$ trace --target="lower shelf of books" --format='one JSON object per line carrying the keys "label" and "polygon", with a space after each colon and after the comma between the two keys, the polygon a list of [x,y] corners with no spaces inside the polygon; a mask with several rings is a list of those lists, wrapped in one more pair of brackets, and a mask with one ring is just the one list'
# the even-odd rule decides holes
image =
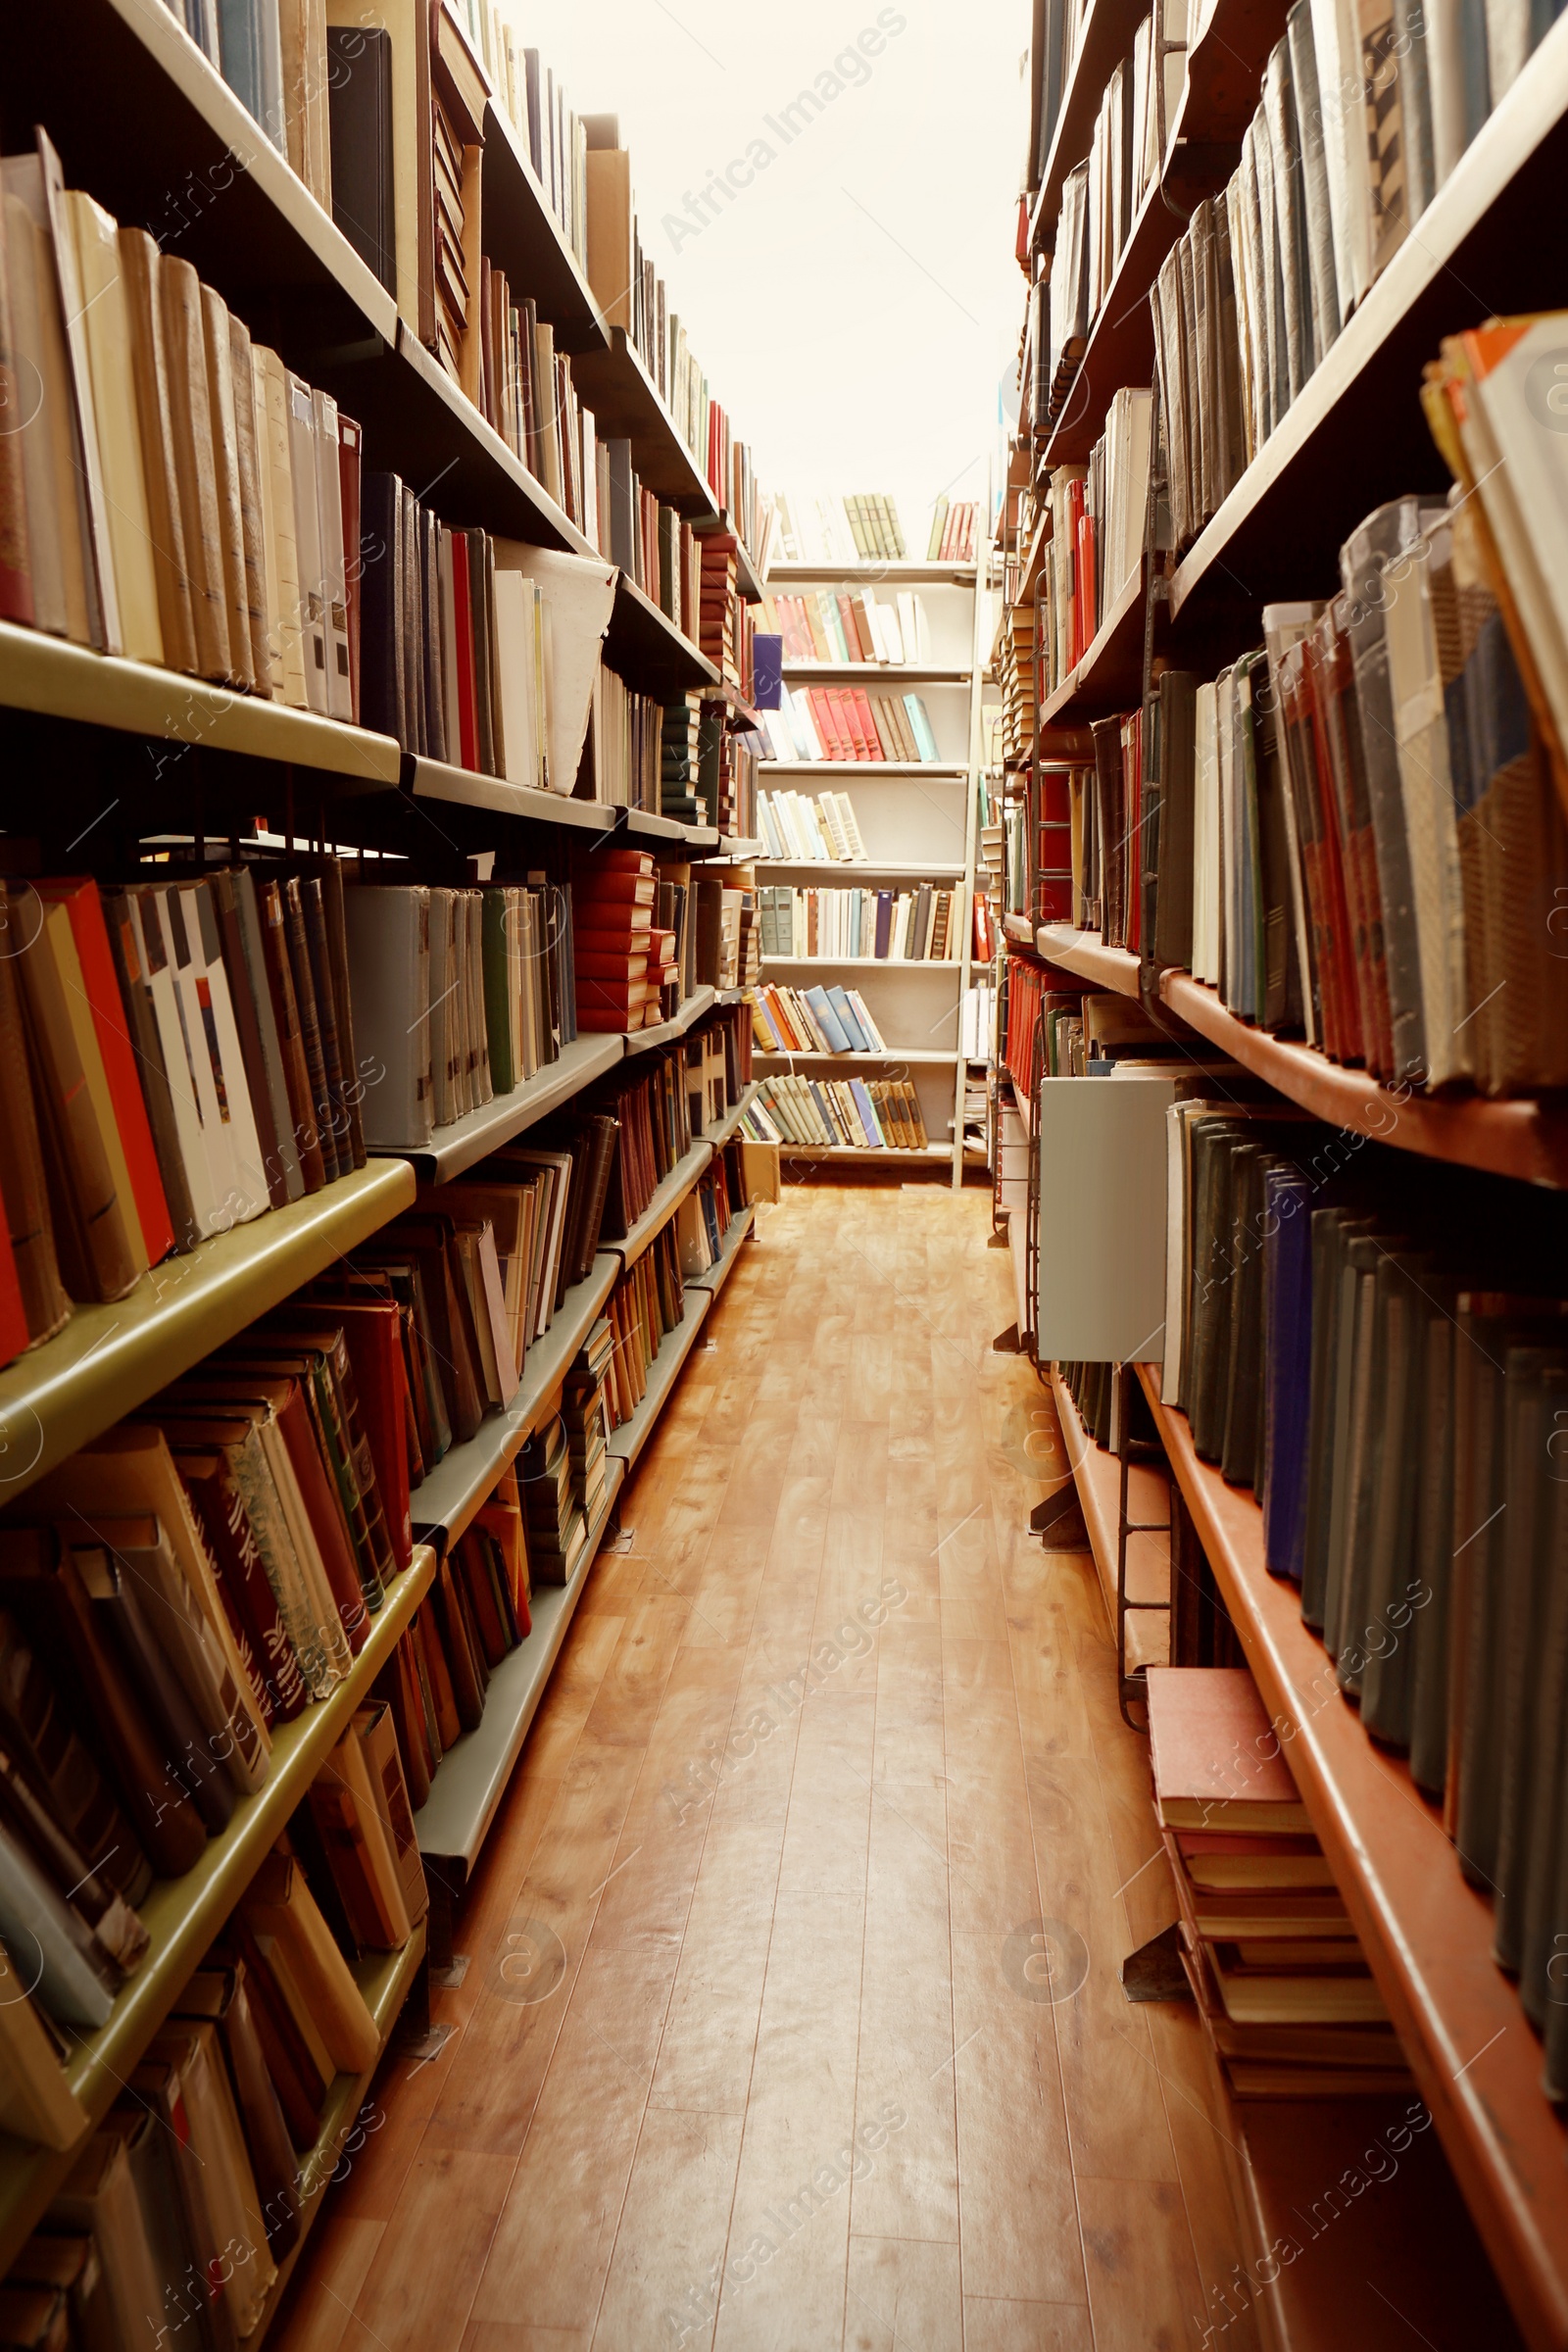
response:
{"label": "lower shelf of books", "polygon": [[705,1291],[713,1298],[722,1290],[732,1271],[742,1244],[752,1230],[755,1219],[755,1206],[747,1204],[734,1213],[726,1230],[718,1256],[713,1264],[691,1278],[685,1287],[689,1290]]}
{"label": "lower shelf of books", "polygon": [[[1099,1446],[1087,1431],[1057,1367],[1052,1366],[1051,1385],[1113,1639],[1116,1630],[1121,1463],[1116,1455]],[[1170,1589],[1169,1537],[1164,1533],[1139,1532],[1128,1539],[1126,1670],[1169,1663],[1169,1619],[1164,1611],[1136,1604],[1167,1602]],[[1168,1485],[1156,1467],[1134,1463],[1129,1480],[1128,1510],[1134,1522],[1145,1523],[1168,1519]]]}
{"label": "lower shelf of books", "polygon": [[710,1165],[714,1148],[706,1136],[699,1137],[657,1188],[646,1209],[622,1238],[606,1240],[606,1247],[616,1251],[627,1268],[637,1261]]}
{"label": "lower shelf of books", "polygon": [[556,1393],[620,1275],[620,1261],[613,1251],[603,1251],[586,1280],[567,1291],[549,1330],[527,1349],[517,1390],[510,1408],[488,1416],[473,1439],[453,1448],[411,1494],[412,1523],[420,1537],[447,1546],[464,1533],[534,1428],[548,1399]]}
{"label": "lower shelf of books", "polygon": [[414,1179],[406,1163],[377,1161],[290,1205],[270,1211],[149,1271],[126,1298],[102,1305],[77,1306],[60,1334],[18,1358],[0,1374],[0,1431],[6,1446],[6,1483],[9,1494],[50,1470],[414,1202]]}
{"label": "lower shelf of books", "polygon": [[566,1587],[535,1586],[530,1598],[532,1629],[528,1637],[494,1669],[487,1689],[482,1721],[443,1755],[426,1802],[414,1817],[418,1842],[432,1877],[432,1894],[442,1891],[450,1898],[461,1894],[511,1777],[588,1578],[624,1474],[624,1465],[612,1455],[608,1464],[607,1487],[577,1571]]}
{"label": "lower shelf of books", "polygon": [[624,1462],[628,1472],[636,1463],[677,1377],[691,1351],[712,1300],[711,1290],[687,1287],[684,1293],[685,1310],[681,1324],[667,1332],[648,1370],[648,1388],[631,1416],[611,1434],[609,1444],[611,1455]]}
{"label": "lower shelf of books", "polygon": [[375,2065],[362,2074],[339,2074],[327,2096],[319,2137],[301,2162],[299,2187],[299,2236],[287,2256],[277,2265],[277,2276],[255,2328],[242,2341],[247,2345],[261,2345],[281,2302],[318,2214],[326,2190],[349,2146],[364,2102],[426,1953],[426,1925],[421,1919],[408,1942],[397,1952],[366,1955],[354,1972],[378,2034],[379,2047]]}
{"label": "lower shelf of books", "polygon": [[1568,2344],[1568,2172],[1563,2126],[1542,2090],[1542,2050],[1511,1983],[1493,1958],[1493,1909],[1465,1880],[1438,1810],[1416,1788],[1403,1758],[1376,1746],[1342,1694],[1320,1641],[1301,1619],[1298,1589],[1271,1576],[1265,1565],[1261,1511],[1250,1492],[1231,1487],[1196,1453],[1187,1418],[1159,1401],[1159,1367],[1138,1368],[1161,1438],[1268,1713],[1288,1737],[1285,1753],[1460,2187],[1529,2341],[1541,2346]]}
{"label": "lower shelf of books", "polygon": [[[416,1546],[411,1567],[391,1584],[362,1650],[338,1689],[274,1734],[268,1779],[258,1793],[238,1800],[228,1829],[211,1839],[196,1867],[177,1880],[158,1880],[138,1911],[150,1937],[147,1952],[101,2031],[79,2039],[65,2068],[66,2080],[96,2129],[327,1757],[362,1702],[434,1578],[435,1554],[423,1544]],[[74,2151],[62,2153],[0,2137],[0,2271],[8,2268],[74,2161]]]}

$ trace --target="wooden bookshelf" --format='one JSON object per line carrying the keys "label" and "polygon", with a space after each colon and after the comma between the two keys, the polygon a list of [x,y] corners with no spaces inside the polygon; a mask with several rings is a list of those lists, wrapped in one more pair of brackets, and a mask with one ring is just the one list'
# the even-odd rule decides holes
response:
{"label": "wooden bookshelf", "polygon": [[1063,183],[1069,172],[1088,155],[1104,85],[1117,65],[1131,55],[1138,22],[1145,12],[1133,0],[1091,0],[1081,16],[1078,45],[1064,80],[1050,148],[1031,211],[1029,225],[1030,252],[1053,251],[1054,225]]}
{"label": "wooden bookshelf", "polygon": [[1097,987],[1135,997],[1139,994],[1139,959],[1129,952],[1105,947],[1098,933],[1077,930],[1069,925],[1055,923],[1037,926],[1034,931],[1035,950],[1044,958],[1095,983]]}
{"label": "wooden bookshelf", "polygon": [[[1299,1041],[1278,1038],[1230,1014],[1212,988],[1169,967],[1160,973],[1159,997],[1192,1030],[1302,1107],[1333,1125],[1428,1156],[1537,1184],[1568,1188],[1568,1105],[1553,1098],[1493,1101],[1472,1097],[1431,1097],[1383,1086],[1363,1071],[1341,1065]],[[1098,935],[1062,925],[1042,925],[1036,935],[1040,956],[1107,989],[1137,997],[1139,958],[1102,944]]]}
{"label": "wooden bookshelf", "polygon": [[415,1200],[414,1177],[407,1165],[377,1161],[290,1205],[270,1211],[149,1271],[127,1298],[102,1305],[76,1306],[61,1333],[0,1370],[0,1420],[9,1467],[3,1490],[8,1501],[361,1242]]}
{"label": "wooden bookshelf", "polygon": [[[195,1867],[178,1880],[158,1880],[138,1911],[151,1939],[141,1966],[121,1991],[107,2025],[90,2035],[75,2037],[64,2071],[69,2084],[96,2129],[227,1919],[385,1662],[434,1577],[435,1554],[421,1544],[410,1568],[393,1581],[358,1659],[331,1694],[274,1732],[268,1779],[256,1794],[238,1798],[229,1827],[210,1841]],[[0,2134],[0,2272],[7,2270],[73,2165],[74,2154],[30,2147]]]}
{"label": "wooden bookshelf", "polygon": [[1265,1563],[1261,1512],[1250,1492],[1228,1486],[1216,1468],[1198,1459],[1186,1418],[1160,1402],[1158,1367],[1138,1369],[1162,1441],[1269,1714],[1294,1729],[1285,1752],[1472,2215],[1528,2340],[1538,2348],[1568,2343],[1568,2148],[1562,2124],[1541,2091],[1541,2046],[1523,2015],[1515,1988],[1492,1958],[1493,1909],[1464,1880],[1437,1808],[1414,1787],[1403,1759],[1375,1745],[1342,1695],[1321,1642],[1301,1620],[1298,1589],[1270,1576]]}
{"label": "wooden bookshelf", "polygon": [[1437,354],[1441,337],[1489,314],[1530,313],[1546,297],[1541,232],[1568,168],[1568,24],[1553,24],[1503,96],[1221,508],[1181,561],[1171,584],[1171,610],[1179,644],[1207,605],[1223,607],[1256,637],[1256,612],[1271,599],[1331,591],[1339,585],[1338,550],[1348,528],[1394,491],[1429,490],[1446,497],[1450,478],[1428,434],[1418,398],[1422,367]]}
{"label": "wooden bookshelf", "polygon": [[768,584],[770,590],[841,581],[848,585],[862,584],[873,587],[884,584],[893,589],[924,585],[974,586],[976,578],[976,564],[914,560],[857,560],[840,563],[829,561],[777,561],[769,567]]}
{"label": "wooden bookshelf", "polygon": [[668,698],[696,688],[714,689],[721,683],[718,670],[646,591],[621,571],[617,571],[614,603],[605,648],[605,660],[611,667],[635,678],[641,690]]}

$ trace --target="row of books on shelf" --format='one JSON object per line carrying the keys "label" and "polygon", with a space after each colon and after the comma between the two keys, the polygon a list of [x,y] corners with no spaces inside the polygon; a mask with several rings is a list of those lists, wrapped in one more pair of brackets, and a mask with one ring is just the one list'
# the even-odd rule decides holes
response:
{"label": "row of books on shelf", "polygon": [[958,961],[963,954],[963,885],[948,887],[924,883],[907,890],[829,889],[763,886],[758,893],[758,921],[762,956],[868,958],[892,961]]}
{"label": "row of books on shelf", "polygon": [[[1041,687],[1048,698],[1087,656],[1098,632],[1130,580],[1141,574],[1149,515],[1153,416],[1152,396],[1148,390],[1122,388],[1113,393],[1103,432],[1093,448],[1089,466],[1069,466],[1053,469],[1049,482],[1053,528],[1046,559],[1043,628],[1039,643]],[[1027,631],[1019,635],[1020,652],[1029,645]]]}
{"label": "row of books on shelf", "polygon": [[1023,366],[1026,416],[1037,440],[1044,440],[1067,402],[1086,342],[1110,288],[1121,256],[1149,191],[1158,183],[1182,90],[1187,39],[1188,0],[1162,0],[1158,12],[1146,15],[1136,28],[1131,53],[1114,66],[1102,93],[1088,157],[1064,176],[1049,270],[1032,284]]}
{"label": "row of books on shelf", "polygon": [[1380,1744],[1406,1752],[1416,1786],[1442,1801],[1459,1870],[1494,1903],[1494,1956],[1517,1980],[1526,2016],[1544,2037],[1548,2094],[1568,2090],[1568,2033],[1552,1978],[1568,1897],[1561,1795],[1565,1699],[1560,1633],[1568,1519],[1554,1438],[1568,1399],[1560,1212],[1551,1198],[1373,1145],[1352,1158],[1342,1137],[1279,1103],[1205,1100],[1200,1083],[1167,1109],[1169,1251],[1162,1396],[1188,1413],[1198,1453],[1258,1495],[1268,1569],[1299,1586],[1303,1619],[1321,1634],[1339,1690]]}
{"label": "row of books on shelf", "polygon": [[682,1274],[688,1282],[711,1269],[721,1259],[735,1217],[760,1194],[753,1174],[749,1169],[746,1145],[740,1139],[731,1139],[677,1210],[674,1228]]}
{"label": "row of books on shelf", "polygon": [[755,1141],[825,1149],[926,1150],[928,1140],[918,1096],[909,1080],[838,1081],[792,1074],[765,1078],[742,1116],[741,1131]]}
{"label": "row of books on shelf", "polygon": [[[1221,195],[1200,203],[1151,294],[1173,534],[1178,549],[1194,539],[1262,447],[1446,179],[1552,20],[1498,1],[1468,13],[1447,0],[1417,29],[1396,7],[1372,33],[1325,0],[1298,0],[1265,70],[1260,104],[1243,142],[1242,162]],[[1375,136],[1368,137],[1364,77],[1375,84]]]}
{"label": "row of books on shelf", "polygon": [[[1564,1083],[1568,968],[1560,953],[1556,907],[1568,878],[1568,846],[1551,717],[1514,584],[1533,556],[1529,540],[1493,536],[1483,501],[1456,491],[1447,507],[1395,499],[1367,517],[1342,549],[1340,593],[1327,602],[1266,608],[1262,644],[1209,683],[1168,671],[1141,723],[1113,720],[1096,727],[1094,901],[1108,940],[1149,945],[1157,962],[1186,965],[1243,1018],[1273,1028],[1298,1027],[1336,1060],[1362,1063],[1379,1078],[1502,1094]],[[1053,811],[1058,845],[1071,839],[1071,811]]]}
{"label": "row of books on shelf", "polygon": [[[884,492],[841,495],[810,494],[788,498],[779,493],[774,501],[780,553],[785,562],[857,564],[909,560],[896,500]],[[952,501],[944,494],[934,502],[925,560],[967,564],[975,561],[978,502]]]}
{"label": "row of books on shelf", "polygon": [[730,533],[712,532],[699,540],[701,559],[699,627],[694,634],[702,652],[728,681],[749,699],[754,689],[756,622],[752,606],[740,587],[737,541]]}
{"label": "row of books on shelf", "polygon": [[885,1054],[887,1045],[858,992],[818,985],[803,991],[768,983],[754,993],[752,1000],[754,1043],[763,1053]]}
{"label": "row of books on shelf", "polygon": [[960,1014],[959,1049],[960,1058],[967,1062],[988,1062],[993,1059],[996,1040],[997,990],[989,977],[976,982],[964,991]]}
{"label": "row of books on shelf", "polygon": [[1182,1960],[1204,2031],[1232,2095],[1239,2099],[1338,2100],[1413,2089],[1413,2080],[1353,1927],[1250,1672],[1241,1665],[1151,1666],[1147,1679],[1151,1763],[1156,1815],[1179,1907]]}
{"label": "row of books on shelf", "polygon": [[793,691],[784,687],[778,709],[760,712],[773,759],[788,762],[823,760],[935,762],[941,759],[923,699],[912,692],[901,696],[870,692],[858,687],[817,687]]}
{"label": "row of books on shelf", "polygon": [[755,810],[767,856],[778,860],[862,862],[867,856],[850,796],[844,793],[824,792],[814,798],[781,787],[771,792],[759,790]]}
{"label": "row of books on shelf", "polygon": [[758,739],[727,725],[727,706],[718,694],[688,692],[664,702],[637,692],[601,663],[594,673],[591,715],[583,773],[596,800],[665,815],[690,824],[713,823],[732,836],[753,838]]}
{"label": "row of books on shelf", "polygon": [[766,509],[748,451],[711,396],[636,229],[629,163],[614,115],[575,115],[538,51],[524,47],[502,11],[474,0],[452,0],[370,25],[340,0],[305,10],[262,0],[217,9],[210,0],[181,0],[180,19],[394,300],[410,332],[430,349],[587,535],[599,480],[567,361],[529,301],[514,304],[486,249],[481,181],[489,106],[509,121],[605,319],[630,334],[715,501],[763,546]]}
{"label": "row of books on shelf", "polygon": [[817,590],[808,595],[775,594],[772,600],[787,659],[808,662],[928,663],[931,660],[930,629],[922,599],[912,591],[899,591],[893,603],[883,604],[872,591],[855,589],[844,591]]}

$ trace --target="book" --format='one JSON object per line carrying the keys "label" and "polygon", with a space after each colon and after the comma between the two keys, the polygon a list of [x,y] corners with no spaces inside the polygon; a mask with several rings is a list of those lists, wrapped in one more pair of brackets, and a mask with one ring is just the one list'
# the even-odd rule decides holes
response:
{"label": "book", "polygon": [[1198,1830],[1247,1824],[1259,1834],[1310,1830],[1311,1824],[1249,1673],[1244,1669],[1151,1669],[1149,1674],[1151,1757],[1160,1821],[1169,1830]]}

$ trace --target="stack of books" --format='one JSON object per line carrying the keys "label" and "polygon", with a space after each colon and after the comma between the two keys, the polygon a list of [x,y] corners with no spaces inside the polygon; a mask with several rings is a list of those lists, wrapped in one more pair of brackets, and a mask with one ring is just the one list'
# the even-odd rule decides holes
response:
{"label": "stack of books", "polygon": [[911,692],[897,696],[851,688],[819,687],[795,692],[783,689],[779,710],[760,713],[773,757],[783,761],[817,760],[934,762],[940,758],[923,698]]}
{"label": "stack of books", "polygon": [[732,536],[713,532],[699,541],[701,571],[699,647],[723,677],[740,687],[743,683],[740,631],[742,609],[738,588],[737,544]]}
{"label": "stack of books", "polygon": [[770,984],[762,986],[752,999],[755,1042],[764,1053],[884,1054],[885,1042],[858,992],[816,986],[803,992]]}
{"label": "stack of books", "polygon": [[1151,1758],[1157,1814],[1180,1908],[1183,1960],[1205,2029],[1234,2096],[1241,2098],[1339,2099],[1413,2088],[1408,2068],[1277,1738],[1247,1668],[1154,1668],[1147,1675]]}
{"label": "stack of books", "polygon": [[55,878],[0,888],[13,954],[0,960],[0,1096],[4,1102],[6,1229],[0,1232],[0,1351],[6,1359],[58,1332],[75,1303],[120,1298],[167,1255],[298,1199],[365,1163],[364,1083],[354,1028],[342,881],[336,860],[304,859],[274,869],[243,867],[101,893],[90,878]]}
{"label": "stack of books", "polygon": [[594,798],[610,805],[660,812],[662,786],[661,769],[663,710],[659,697],[640,693],[625,684],[618,674],[600,663],[594,677],[589,758],[583,763],[591,768]]}
{"label": "stack of books", "polygon": [[634,851],[603,850],[579,861],[573,888],[574,963],[578,1025],[585,1031],[626,1031],[653,1024],[660,1018],[660,991],[669,956],[670,933],[654,929],[653,914],[658,890],[652,856]]}
{"label": "stack of books", "polygon": [[608,1473],[606,1387],[612,1367],[613,1334],[609,1316],[601,1316],[595,1323],[565,1378],[562,1411],[566,1433],[576,1499],[589,1526],[595,1522],[604,1498]]}
{"label": "stack of books", "polygon": [[746,726],[730,723],[729,702],[713,690],[705,691],[698,751],[698,790],[701,801],[723,835],[745,840],[758,837],[757,762],[764,738]]}
{"label": "stack of books", "polygon": [[612,1295],[609,1311],[613,1338],[610,1379],[607,1384],[607,1404],[612,1429],[628,1423],[647,1392],[649,1372],[665,1337],[685,1319],[685,1295],[673,1220],[662,1227],[648,1250],[624,1275]]}
{"label": "stack of books", "polygon": [[895,604],[883,605],[872,591],[817,591],[808,596],[776,595],[774,605],[788,659],[808,662],[862,662],[894,664],[931,662],[930,634],[922,599],[912,592],[899,592]]}
{"label": "stack of books", "polygon": [[573,1482],[571,1453],[564,1418],[559,1414],[529,1439],[518,1458],[518,1474],[527,1533],[528,1555],[535,1581],[562,1587],[568,1585],[588,1546],[588,1527],[578,1487]]}
{"label": "stack of books", "polygon": [[896,961],[958,960],[962,954],[963,885],[945,887],[923,883],[910,890],[835,889],[764,887],[758,894],[762,956],[784,958],[820,956]]}
{"label": "stack of books", "polygon": [[1034,607],[1020,604],[1006,607],[998,640],[996,661],[1002,694],[1001,761],[1016,767],[1033,756],[1038,702],[1035,663],[1036,617]]}
{"label": "stack of books", "polygon": [[554,1061],[577,1033],[571,895],[567,888],[504,886],[457,890],[367,882],[344,893],[346,965],[362,1012],[357,1031],[364,1069],[376,1083],[364,1085],[362,1118],[368,1142],[384,1148],[418,1149],[428,1145],[439,1128],[512,1090]]}
{"label": "stack of books", "polygon": [[722,730],[724,705],[705,704],[697,693],[689,692],[663,706],[661,738],[661,809],[663,814],[685,822],[706,823],[706,799],[699,794],[702,764],[700,742],[708,712],[711,710]]}
{"label": "stack of books", "polygon": [[908,1080],[843,1082],[791,1075],[762,1080],[759,1096],[742,1116],[742,1130],[754,1140],[822,1148],[927,1150],[928,1139],[916,1092]]}
{"label": "stack of books", "polygon": [[787,789],[758,793],[757,813],[769,858],[780,859],[839,861],[864,861],[866,854],[852,802],[846,793],[825,792],[813,799]]}

